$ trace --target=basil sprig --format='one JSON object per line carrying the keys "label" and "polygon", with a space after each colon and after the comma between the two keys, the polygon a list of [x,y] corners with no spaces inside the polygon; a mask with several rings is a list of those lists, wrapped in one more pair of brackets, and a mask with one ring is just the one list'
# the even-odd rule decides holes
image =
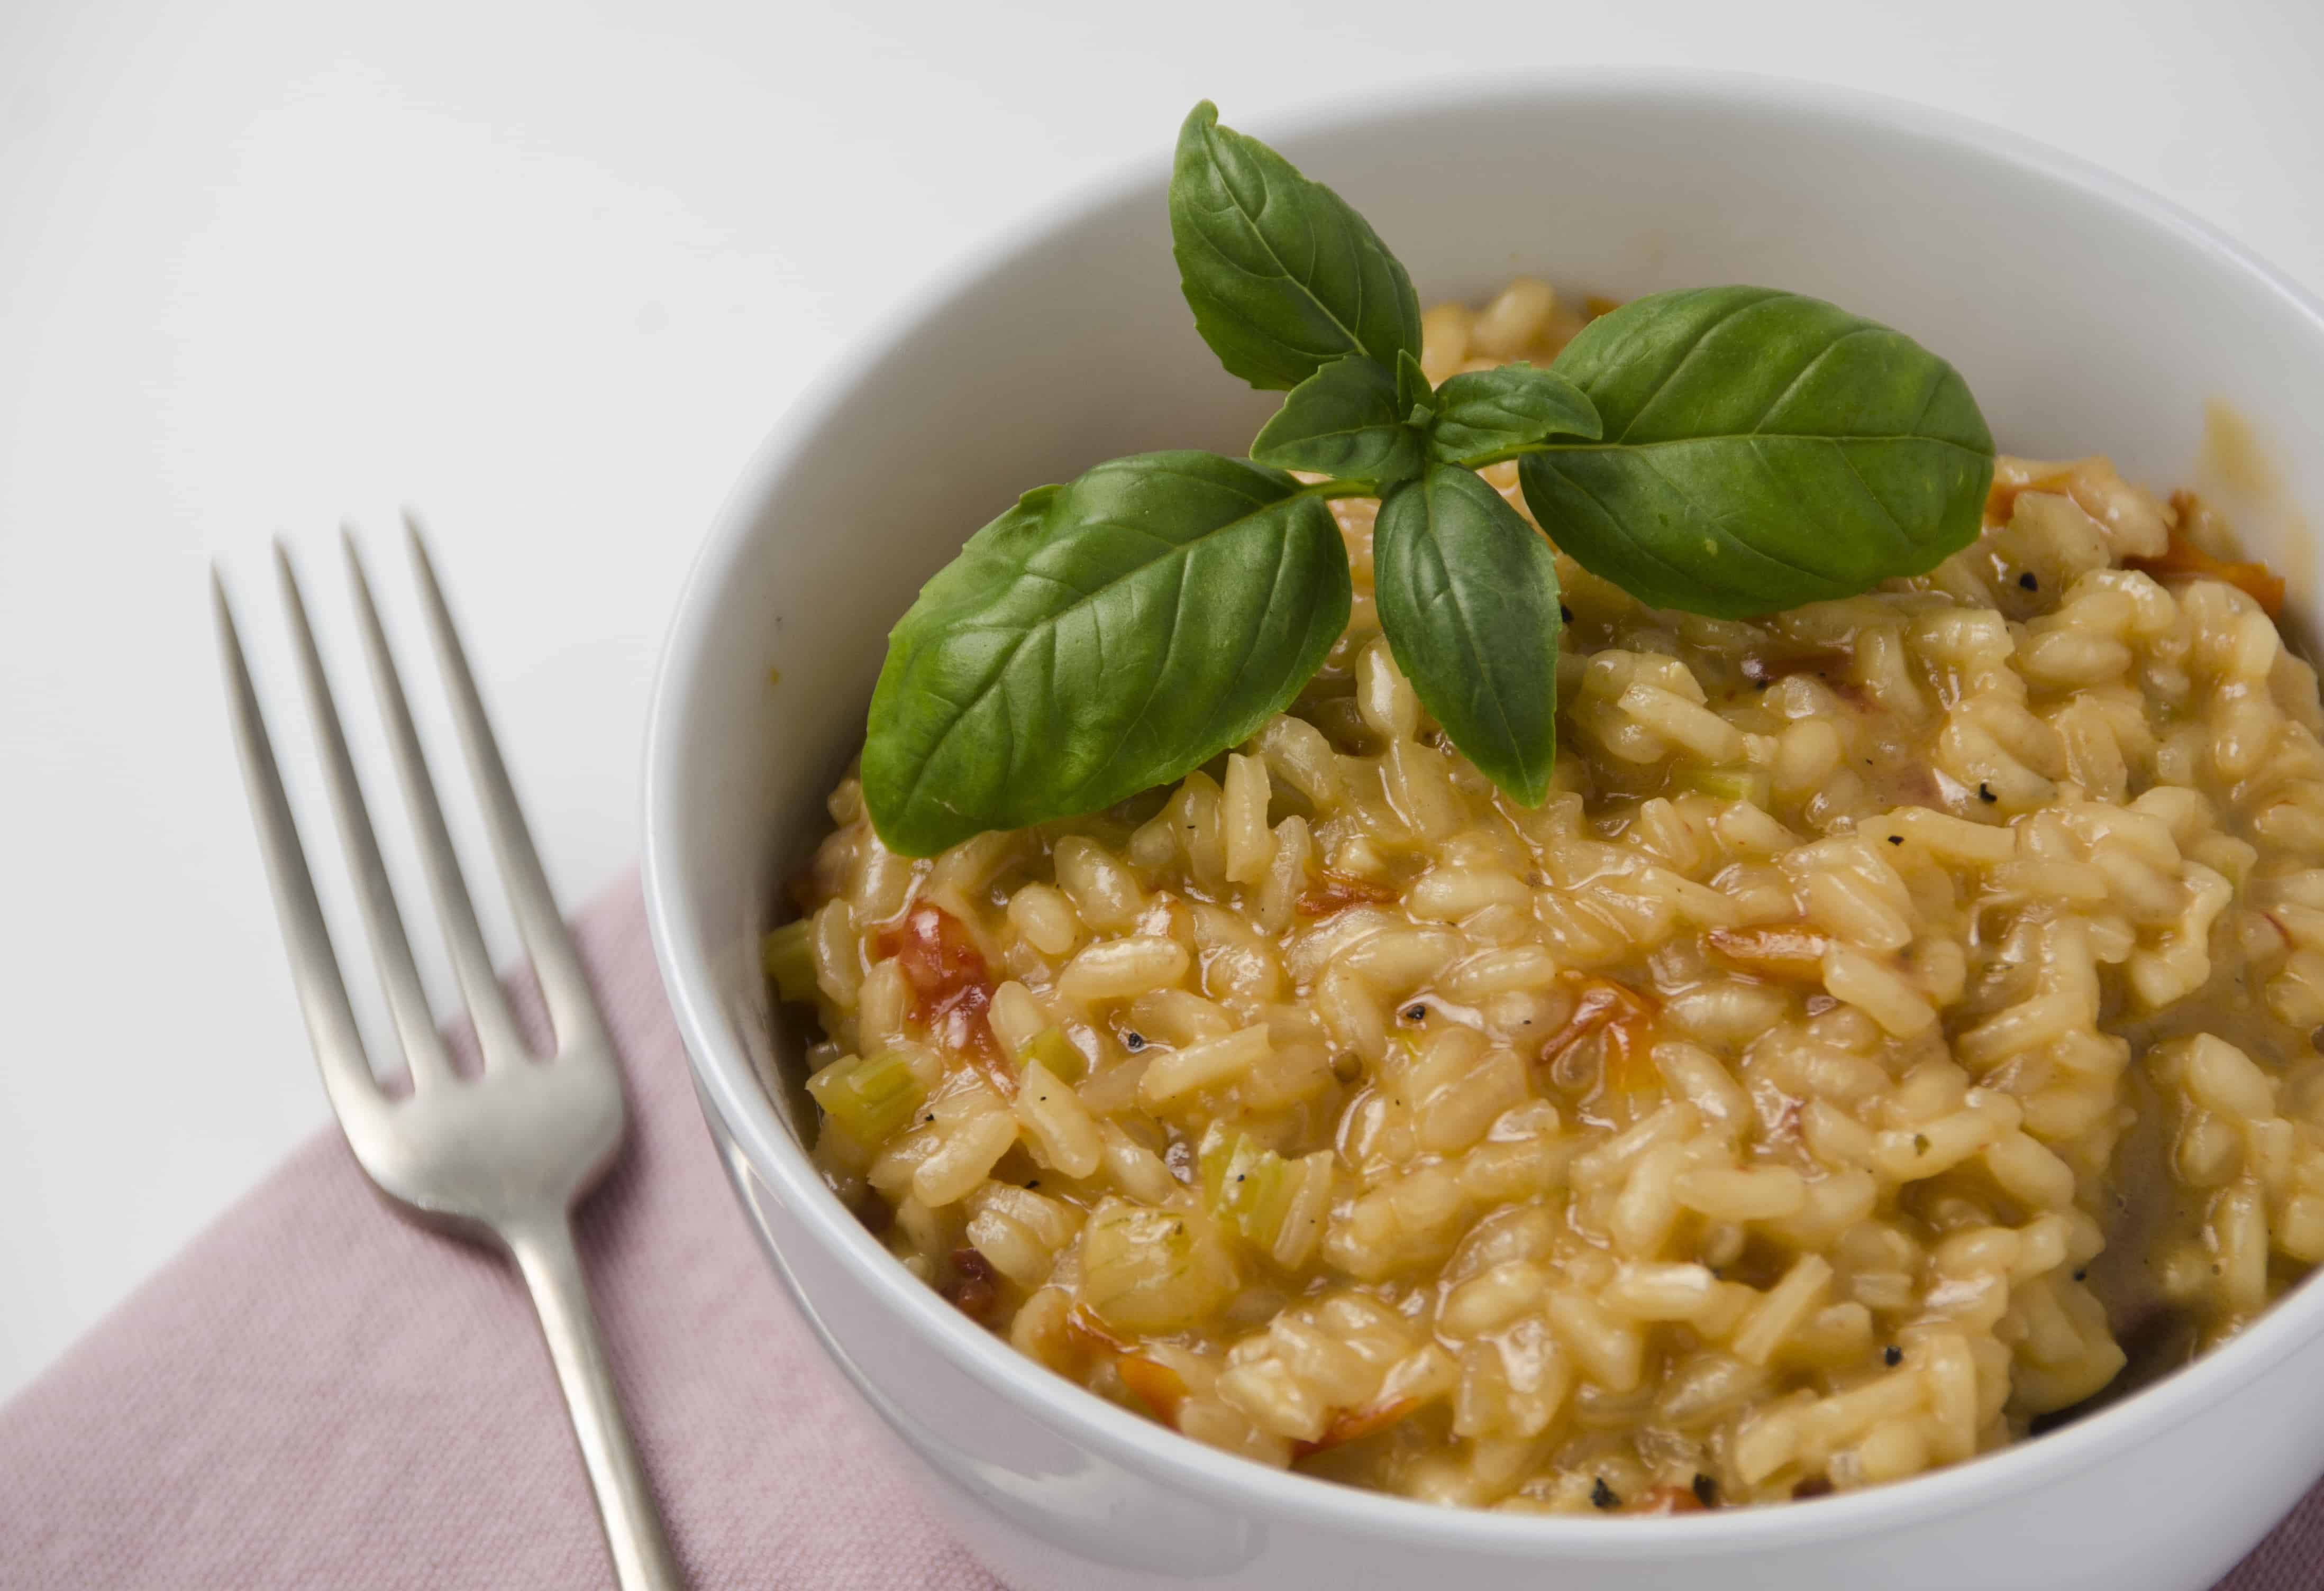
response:
{"label": "basil sprig", "polygon": [[971,539],[897,624],[873,698],[862,767],[865,800],[880,837],[895,852],[928,856],[979,832],[1076,816],[1170,781],[1245,739],[1298,694],[1349,621],[1349,561],[1327,498],[1377,495],[1373,584],[1381,625],[1398,665],[1452,743],[1516,802],[1539,804],[1554,765],[1561,607],[1552,545],[1473,471],[1514,458],[1532,516],[1578,564],[1653,605],[1736,618],[1855,593],[1894,576],[1923,573],[1977,536],[1994,444],[1967,386],[1952,367],[1901,335],[1811,298],[1742,286],[1640,298],[1593,320],[1545,370],[1519,363],[1428,382],[1421,369],[1418,300],[1405,269],[1354,209],[1259,143],[1221,125],[1207,101],[1183,125],[1168,196],[1174,250],[1196,328],[1231,374],[1287,394],[1242,460],[1189,451],[1134,455],[1029,493]]}

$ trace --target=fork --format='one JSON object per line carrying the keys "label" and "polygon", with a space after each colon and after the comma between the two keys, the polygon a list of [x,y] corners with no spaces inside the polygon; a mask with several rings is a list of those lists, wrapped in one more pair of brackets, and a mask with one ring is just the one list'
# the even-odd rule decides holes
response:
{"label": "fork", "polygon": [[620,1405],[574,1242],[570,1212],[617,1159],[627,1120],[616,1055],[547,880],[418,526],[406,520],[410,552],[437,657],[505,889],[552,1023],[556,1051],[543,1060],[521,1038],[494,974],[353,534],[343,538],[365,651],[442,932],[483,1056],[480,1075],[456,1073],[435,1025],[383,860],[287,547],[275,542],[277,566],[337,821],[412,1090],[401,1098],[384,1092],[365,1053],[275,760],[221,575],[212,567],[212,593],[235,740],[310,1042],[333,1108],[357,1163],[393,1210],[428,1227],[500,1249],[528,1285],[588,1475],[618,1585],[625,1591],[674,1591],[682,1582]]}

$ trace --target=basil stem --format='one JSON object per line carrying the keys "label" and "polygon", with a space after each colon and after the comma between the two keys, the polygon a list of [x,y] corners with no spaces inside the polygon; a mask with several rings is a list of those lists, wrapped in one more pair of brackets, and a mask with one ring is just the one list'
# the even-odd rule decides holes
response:
{"label": "basil stem", "polygon": [[1863,591],[1886,578],[1923,573],[1976,537],[1994,463],[1992,437],[1958,372],[1904,336],[1810,298],[1742,286],[1641,298],[1591,322],[1545,371],[1519,363],[1428,382],[1421,368],[1418,301],[1405,270],[1355,210],[1259,143],[1221,125],[1205,101],[1183,125],[1168,197],[1174,250],[1197,329],[1233,375],[1289,394],[1242,462],[1197,452],[1147,453],[1099,464],[1066,485],[1038,488],[971,538],[896,625],[872,703],[862,778],[873,824],[891,851],[927,856],[981,832],[1080,815],[1171,780],[1250,735],[1295,697],[1346,627],[1352,604],[1348,556],[1327,499],[1379,495],[1372,549],[1377,611],[1397,661],[1455,746],[1515,800],[1539,803],[1554,768],[1560,612],[1554,549],[1475,470],[1517,457],[1526,502],[1560,549],[1645,602],[1737,618]]}

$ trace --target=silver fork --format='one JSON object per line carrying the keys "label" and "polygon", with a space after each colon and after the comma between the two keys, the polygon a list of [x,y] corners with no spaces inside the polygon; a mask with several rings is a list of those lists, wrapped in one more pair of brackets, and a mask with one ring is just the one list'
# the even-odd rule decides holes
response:
{"label": "silver fork", "polygon": [[547,1060],[533,1055],[517,1030],[489,958],[353,536],[344,539],[365,648],[442,929],[483,1055],[480,1076],[456,1073],[433,1021],[377,844],[287,549],[277,540],[277,566],[341,837],[355,878],[364,920],[412,1085],[404,1098],[383,1092],[366,1057],[254,693],[222,580],[213,568],[215,611],[238,750],[309,1034],[329,1099],[357,1162],[393,1209],[429,1227],[502,1249],[528,1284],[595,1494],[617,1581],[625,1591],[674,1591],[682,1582],[621,1408],[574,1243],[569,1213],[616,1160],[626,1123],[616,1055],[543,871],[420,535],[407,520],[411,555],[438,661],[512,908],[544,997],[558,1047]]}

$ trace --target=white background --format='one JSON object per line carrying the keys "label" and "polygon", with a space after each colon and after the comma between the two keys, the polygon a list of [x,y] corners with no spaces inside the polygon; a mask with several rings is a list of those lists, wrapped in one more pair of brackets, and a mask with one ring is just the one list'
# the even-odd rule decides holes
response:
{"label": "white background", "polygon": [[[2304,0],[1813,5],[1794,0],[1509,5],[1181,0],[1170,5],[770,3],[311,5],[301,1],[0,0],[0,1396],[32,1375],[324,1119],[227,741],[203,581],[214,558],[233,583],[262,674],[290,683],[266,544],[280,533],[299,554],[353,720],[371,723],[332,541],[342,519],[365,529],[423,707],[437,711],[392,526],[401,503],[426,515],[555,876],[570,904],[622,873],[636,848],[636,760],[658,636],[696,540],[755,437],[867,317],[1059,193],[1130,161],[1158,161],[1187,106],[1208,95],[1241,125],[1374,86],[1597,62],[1671,62],[1843,80],[1996,121],[2118,169],[2235,234],[2312,288],[2324,287],[2324,8]],[[312,787],[297,697],[269,693],[293,779]],[[403,827],[375,755],[367,763],[386,830]],[[328,830],[309,823],[316,855],[336,868]]]}

